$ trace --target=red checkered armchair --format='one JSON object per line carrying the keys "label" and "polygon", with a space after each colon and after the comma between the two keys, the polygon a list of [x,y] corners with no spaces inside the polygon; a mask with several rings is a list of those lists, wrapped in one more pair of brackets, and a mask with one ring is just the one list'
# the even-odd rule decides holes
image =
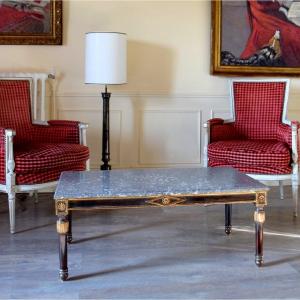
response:
{"label": "red checkered armchair", "polygon": [[298,189],[298,122],[295,121],[291,122],[286,119],[289,81],[280,79],[276,80],[248,80],[238,79],[230,81],[230,94],[232,114],[233,118],[230,120],[225,120],[217,118],[209,120],[205,125],[207,129],[204,162],[206,166],[213,167],[233,167],[243,172],[256,179],[265,181],[270,180],[274,180],[280,184],[280,192],[282,200],[283,198],[283,180],[291,180],[292,186],[293,198],[295,206],[294,215],[297,216]]}
{"label": "red checkered armchair", "polygon": [[0,191],[5,191],[8,195],[10,222],[10,229],[11,233],[15,233],[15,201],[16,193],[25,193],[55,186],[61,172],[72,170],[81,171],[86,169],[89,157],[89,150],[86,144],[86,140],[85,136],[87,125],[74,121],[50,121],[46,122],[42,125],[33,123],[33,116],[36,112],[31,115],[31,104],[36,95],[37,88],[34,86],[42,79],[43,93],[45,92],[45,74],[23,74],[0,75],[0,186]]}

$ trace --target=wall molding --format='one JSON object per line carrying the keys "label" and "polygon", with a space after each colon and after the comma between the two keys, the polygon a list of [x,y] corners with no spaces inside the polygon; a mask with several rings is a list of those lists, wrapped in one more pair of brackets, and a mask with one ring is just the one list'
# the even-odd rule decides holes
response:
{"label": "wall molding", "polygon": [[[195,99],[202,98],[212,98],[219,99],[217,98],[223,99],[230,96],[229,95],[209,95],[198,93],[180,93],[154,92],[156,93],[146,92],[141,93],[139,92],[126,92],[122,93],[118,92],[112,92],[111,98],[112,97],[116,98],[133,97],[146,97],[167,98],[197,98]],[[76,98],[95,98],[102,99],[100,94],[92,93],[86,93],[78,92],[80,93],[72,92],[62,92],[64,93],[59,93],[55,94],[55,97],[60,98],[65,98],[69,97]]]}
{"label": "wall molding", "polygon": [[[180,93],[158,92],[134,92],[128,91],[130,92],[112,92],[112,97],[117,97],[115,98],[124,97],[156,97],[161,98],[159,97],[168,98],[214,98],[216,99],[221,98],[219,99],[229,98],[229,93],[227,94],[216,94],[192,93]],[[79,97],[94,98],[98,98],[102,99],[100,94],[96,93],[74,92],[75,91],[70,92],[66,91],[68,92],[59,92],[54,95],[57,97]],[[289,93],[290,98],[291,97],[300,97],[300,92],[298,93]]]}

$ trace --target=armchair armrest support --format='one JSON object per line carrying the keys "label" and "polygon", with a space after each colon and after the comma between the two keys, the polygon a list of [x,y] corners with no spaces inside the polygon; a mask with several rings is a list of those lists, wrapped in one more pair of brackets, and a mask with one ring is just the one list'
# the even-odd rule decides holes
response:
{"label": "armchair armrest support", "polygon": [[203,166],[206,167],[208,166],[208,155],[207,151],[208,145],[211,141],[211,128],[212,126],[217,124],[220,125],[224,124],[224,120],[219,118],[215,118],[207,121],[203,126],[205,130],[204,133],[204,138],[203,157]]}
{"label": "armchair armrest support", "polygon": [[299,123],[293,121],[292,124],[292,156],[293,162],[294,164],[298,164],[298,149],[299,145],[298,136]]}
{"label": "armchair armrest support", "polygon": [[[79,123],[78,127],[79,125],[80,143],[82,145],[87,146],[86,132],[88,127],[88,124],[84,123]],[[86,163],[86,170],[90,170],[90,159],[88,159]]]}
{"label": "armchair armrest support", "polygon": [[84,123],[80,123],[78,124],[80,135],[80,143],[81,145],[85,145],[86,147],[87,143],[86,137],[86,133],[88,126],[88,124]]}
{"label": "armchair armrest support", "polygon": [[6,190],[7,194],[8,192],[8,197],[12,196],[15,192],[14,187],[15,189],[15,178],[16,176],[14,171],[15,167],[14,155],[13,148],[13,139],[15,135],[15,131],[10,129],[6,129],[5,132],[5,170]]}
{"label": "armchair armrest support", "polygon": [[13,151],[13,138],[15,135],[15,131],[13,130],[0,127],[0,184],[6,184],[6,190],[7,192],[13,189],[14,184],[15,182],[15,178],[14,169],[15,167]]}
{"label": "armchair armrest support", "polygon": [[207,148],[210,141],[210,137],[209,139],[210,133],[210,125],[209,121],[203,124],[204,130],[204,139],[203,156],[203,166],[206,167],[208,166],[208,163]]}

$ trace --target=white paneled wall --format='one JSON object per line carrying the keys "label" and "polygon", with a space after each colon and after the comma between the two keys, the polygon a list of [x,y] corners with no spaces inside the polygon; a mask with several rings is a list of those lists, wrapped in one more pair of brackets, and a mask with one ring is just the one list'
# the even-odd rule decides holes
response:
{"label": "white paneled wall", "polygon": [[163,165],[194,164],[199,164],[201,157],[199,147],[201,144],[200,138],[201,134],[201,110],[172,110],[158,107],[157,109],[146,109],[143,111],[139,111],[139,142],[138,146],[139,152],[139,159],[138,161],[140,165]]}
{"label": "white paneled wall", "polygon": [[[228,117],[226,97],[193,95],[152,95],[130,94],[113,94],[111,99],[110,112],[111,163],[114,168],[137,167],[189,166],[200,166],[202,158],[202,151],[203,123],[213,115],[220,117]],[[95,169],[99,167],[101,156],[102,110],[102,99],[97,95],[64,94],[56,96],[57,106],[56,118],[63,119],[79,120],[89,124],[88,136],[87,140],[91,151],[91,167]],[[218,108],[215,112],[214,107]]]}

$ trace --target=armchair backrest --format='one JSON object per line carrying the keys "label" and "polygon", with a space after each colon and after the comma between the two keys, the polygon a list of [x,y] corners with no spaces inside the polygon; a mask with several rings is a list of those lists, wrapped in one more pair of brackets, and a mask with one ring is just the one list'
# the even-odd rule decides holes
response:
{"label": "armchair backrest", "polygon": [[276,80],[239,80],[231,80],[231,97],[234,122],[235,120],[234,126],[240,135],[250,139],[277,139],[279,125],[283,123],[290,124],[286,119],[286,114],[288,95],[289,81],[284,79]]}
{"label": "armchair backrest", "polygon": [[45,110],[46,106],[46,82],[48,78],[55,78],[55,74],[41,73],[0,73],[0,127],[14,129],[17,134],[15,141],[20,141],[24,136],[25,140],[28,133],[28,128],[31,127],[33,122],[38,121],[46,121],[46,114]]}
{"label": "armchair backrest", "polygon": [[30,80],[20,80],[16,79],[10,80],[6,79],[4,80],[0,80],[0,107],[1,105],[0,114],[0,127],[8,129],[14,129],[17,133],[22,132],[30,127],[32,123],[31,120],[31,115],[30,106],[31,102],[30,91]]}

